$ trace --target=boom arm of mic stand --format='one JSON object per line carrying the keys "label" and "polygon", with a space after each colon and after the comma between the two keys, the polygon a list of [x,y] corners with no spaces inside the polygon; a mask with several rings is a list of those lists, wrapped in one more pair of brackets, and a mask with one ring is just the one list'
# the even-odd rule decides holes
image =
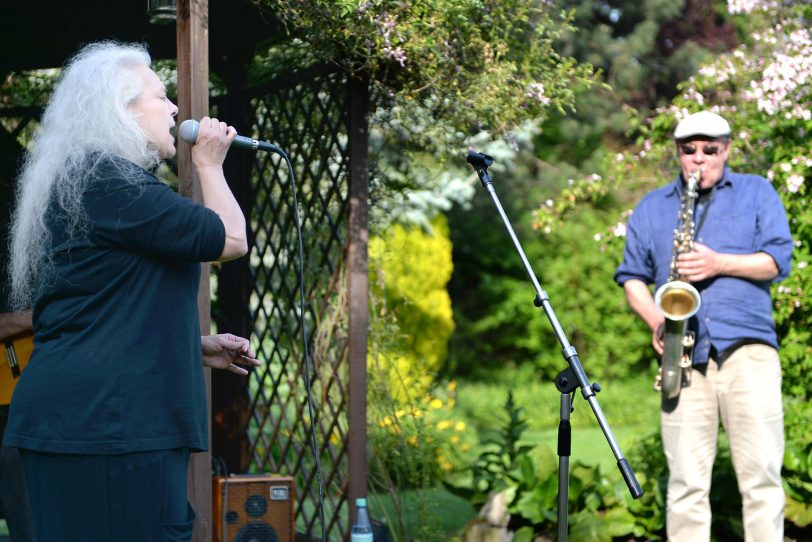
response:
{"label": "boom arm of mic stand", "polygon": [[535,306],[543,308],[546,315],[562,348],[562,353],[577,380],[583,396],[590,405],[616,459],[620,471],[628,487],[633,498],[637,499],[642,496],[643,492],[627,460],[623,455],[595,396],[595,392],[584,371],[574,347],[570,345],[550,303],[549,298],[541,287],[506,215],[494,188],[492,180],[487,171],[487,167],[493,163],[493,158],[483,153],[469,152],[467,160],[475,169],[483,186],[489,193],[501,217],[507,231],[523,263],[529,278],[536,291]]}

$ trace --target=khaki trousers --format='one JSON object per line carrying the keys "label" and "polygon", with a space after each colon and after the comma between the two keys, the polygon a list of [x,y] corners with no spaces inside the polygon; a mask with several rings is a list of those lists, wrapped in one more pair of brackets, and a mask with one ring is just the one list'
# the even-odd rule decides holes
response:
{"label": "khaki trousers", "polygon": [[668,540],[672,542],[701,542],[710,540],[711,513],[709,499],[712,469],[716,453],[720,418],[730,443],[731,457],[743,503],[742,510],[746,542],[782,542],[785,499],[781,478],[784,449],[783,414],[781,395],[781,367],[777,351],[768,345],[751,344],[740,347],[719,365],[712,358],[706,367],[693,368],[691,385],[682,389],[678,399],[663,402],[661,416],[662,439],[669,470],[666,519]]}

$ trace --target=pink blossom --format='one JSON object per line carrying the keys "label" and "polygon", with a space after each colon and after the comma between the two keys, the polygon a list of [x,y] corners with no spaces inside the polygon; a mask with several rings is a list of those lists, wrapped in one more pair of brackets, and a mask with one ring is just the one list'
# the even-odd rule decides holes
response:
{"label": "pink blossom", "polygon": [[781,114],[788,119],[796,118],[806,120],[812,117],[807,108],[799,105],[807,102],[809,85],[812,80],[812,37],[808,29],[794,30],[788,35],[780,35],[776,36],[775,32],[754,36],[757,40],[776,45],[777,49],[770,60],[760,71],[760,77],[752,81],[749,90],[745,92],[744,98],[749,101],[755,101],[759,110],[771,115]]}
{"label": "pink blossom", "polygon": [[547,106],[550,102],[550,98],[545,95],[545,90],[544,85],[540,83],[535,82],[530,84],[530,87],[526,94],[527,97],[534,99],[540,103]]}
{"label": "pink blossom", "polygon": [[804,178],[800,175],[794,174],[787,178],[787,190],[792,193],[797,193],[800,189],[804,182]]}
{"label": "pink blossom", "polygon": [[694,88],[690,88],[684,95],[685,98],[690,101],[693,101],[700,105],[704,105],[705,101],[704,96],[698,92]]}
{"label": "pink blossom", "polygon": [[401,67],[405,67],[405,65],[407,58],[404,50],[399,46],[395,48],[390,46],[386,46],[383,50],[384,54],[389,58],[393,59],[399,63]]}
{"label": "pink blossom", "polygon": [[727,4],[728,6],[728,11],[733,14],[744,13],[752,13],[753,11],[764,10],[776,7],[777,3],[773,0],[728,0]]}

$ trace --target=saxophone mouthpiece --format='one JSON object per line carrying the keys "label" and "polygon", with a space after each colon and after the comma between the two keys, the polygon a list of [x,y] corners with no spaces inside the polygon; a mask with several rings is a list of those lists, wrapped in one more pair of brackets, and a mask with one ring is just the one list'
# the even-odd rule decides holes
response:
{"label": "saxophone mouthpiece", "polygon": [[691,197],[696,197],[699,186],[701,181],[702,175],[702,168],[690,171],[686,180],[686,188]]}

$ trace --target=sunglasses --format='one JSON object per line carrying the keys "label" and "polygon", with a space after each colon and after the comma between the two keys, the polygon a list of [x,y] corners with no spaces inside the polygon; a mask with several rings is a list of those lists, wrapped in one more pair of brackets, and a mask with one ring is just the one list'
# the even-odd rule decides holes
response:
{"label": "sunglasses", "polygon": [[[706,145],[702,150],[703,154],[710,156],[716,155],[722,152],[725,146],[722,145],[712,144],[710,145]],[[679,145],[679,150],[681,154],[688,155],[692,155],[696,153],[698,149],[696,145],[692,143],[684,143]]]}

